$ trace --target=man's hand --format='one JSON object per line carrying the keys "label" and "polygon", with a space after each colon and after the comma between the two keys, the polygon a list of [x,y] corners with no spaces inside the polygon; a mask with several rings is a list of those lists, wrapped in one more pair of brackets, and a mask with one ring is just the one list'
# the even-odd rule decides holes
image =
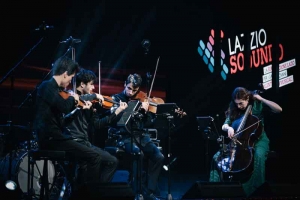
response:
{"label": "man's hand", "polygon": [[84,101],[85,105],[83,105],[83,109],[90,109],[92,105],[93,104],[89,101]]}
{"label": "man's hand", "polygon": [[147,101],[143,102],[142,103],[142,108],[146,111],[148,111],[149,106],[149,102]]}
{"label": "man's hand", "polygon": [[125,110],[128,106],[126,102],[124,102],[120,101],[119,107],[116,109],[115,114],[117,115],[121,112]]}
{"label": "man's hand", "polygon": [[79,95],[75,93],[70,93],[72,97],[73,96],[75,100],[75,101],[79,102]]}
{"label": "man's hand", "polygon": [[100,94],[96,93],[96,95],[97,99],[101,102],[105,101],[104,100],[103,96]]}

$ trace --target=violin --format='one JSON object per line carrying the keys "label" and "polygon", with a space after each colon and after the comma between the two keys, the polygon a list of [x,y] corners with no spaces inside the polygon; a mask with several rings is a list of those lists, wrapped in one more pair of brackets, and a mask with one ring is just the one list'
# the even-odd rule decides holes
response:
{"label": "violin", "polygon": [[104,99],[104,101],[100,101],[99,99],[92,100],[91,103],[100,103],[103,108],[105,109],[109,109],[115,104],[119,105],[119,102],[114,101],[112,98],[113,97],[107,96],[102,95]]}
{"label": "violin", "polygon": [[[63,90],[59,92],[60,96],[65,99],[67,99],[70,95],[71,97],[71,93],[69,91]],[[79,101],[76,106],[81,108],[86,105],[84,101],[83,100],[79,98]]]}

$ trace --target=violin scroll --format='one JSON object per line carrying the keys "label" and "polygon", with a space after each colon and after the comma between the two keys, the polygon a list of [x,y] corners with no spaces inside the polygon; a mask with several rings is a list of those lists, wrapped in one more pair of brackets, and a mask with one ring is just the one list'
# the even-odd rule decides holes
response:
{"label": "violin scroll", "polygon": [[181,116],[181,118],[187,115],[188,114],[179,108],[177,108],[176,110],[175,108],[175,113],[177,113],[180,118]]}

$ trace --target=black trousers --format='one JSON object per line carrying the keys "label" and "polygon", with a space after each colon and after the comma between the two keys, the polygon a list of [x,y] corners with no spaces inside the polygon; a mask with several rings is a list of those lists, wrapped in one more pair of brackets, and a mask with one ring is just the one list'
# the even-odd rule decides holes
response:
{"label": "black trousers", "polygon": [[[142,136],[141,139],[142,140],[141,145],[138,145],[134,141],[132,147],[130,140],[126,140],[124,143],[126,153],[136,153],[140,152],[140,150],[139,146],[142,148],[140,159],[143,160],[145,156],[145,158],[149,159],[148,172],[148,185],[147,189],[151,191],[149,192],[154,192],[156,189],[160,173],[163,166],[164,160],[164,156],[158,148],[152,141],[151,143],[149,136]],[[135,161],[134,164],[133,174],[136,176],[138,170],[136,166],[138,166],[137,161]],[[135,188],[136,184],[134,182],[133,186],[135,191],[138,188]],[[138,143],[139,142],[139,138],[137,138]],[[145,141],[149,141],[150,142],[145,142]]]}
{"label": "black trousers", "polygon": [[[101,183],[109,182],[111,181],[116,170],[118,165],[118,160],[117,158],[106,151],[98,147],[92,145],[88,142],[82,141],[84,142],[80,142],[80,143],[89,147],[92,151],[97,153],[100,157],[101,161],[100,174],[100,179],[99,179]],[[87,161],[80,161],[78,162],[77,173],[77,180],[80,182],[84,180],[84,176],[91,171],[91,167],[88,163]]]}
{"label": "black trousers", "polygon": [[89,182],[96,182],[100,180],[101,160],[101,155],[96,151],[92,148],[78,142],[74,140],[42,140],[44,141],[39,141],[39,149],[44,150],[65,151],[67,156],[67,159],[71,161],[84,162],[86,162],[89,171],[82,175],[83,179],[81,183],[85,184]]}

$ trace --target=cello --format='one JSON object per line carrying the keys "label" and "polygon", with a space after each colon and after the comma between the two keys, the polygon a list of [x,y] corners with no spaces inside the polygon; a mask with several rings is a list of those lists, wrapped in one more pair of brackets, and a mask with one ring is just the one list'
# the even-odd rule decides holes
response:
{"label": "cello", "polygon": [[260,119],[256,116],[251,114],[252,110],[252,105],[248,105],[244,115],[241,115],[240,117],[233,121],[232,126],[235,132],[235,133],[231,140],[225,148],[224,153],[221,160],[219,160],[218,165],[219,169],[227,175],[231,179],[236,178],[242,182],[246,181],[250,176],[253,170],[253,160],[254,147],[255,141],[259,138],[262,133],[263,128]]}

